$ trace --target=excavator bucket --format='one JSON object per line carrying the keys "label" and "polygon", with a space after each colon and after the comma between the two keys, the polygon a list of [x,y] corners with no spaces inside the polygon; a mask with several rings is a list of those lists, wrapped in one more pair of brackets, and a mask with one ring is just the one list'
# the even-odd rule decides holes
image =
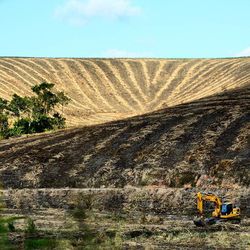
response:
{"label": "excavator bucket", "polygon": [[193,221],[196,226],[199,227],[203,227],[215,224],[217,220],[215,219],[217,218],[207,218],[205,219],[201,217],[202,218],[197,218],[193,220],[195,221]]}
{"label": "excavator bucket", "polygon": [[205,224],[204,220],[200,219],[196,219],[193,221],[196,226],[199,227],[204,227],[205,225]]}

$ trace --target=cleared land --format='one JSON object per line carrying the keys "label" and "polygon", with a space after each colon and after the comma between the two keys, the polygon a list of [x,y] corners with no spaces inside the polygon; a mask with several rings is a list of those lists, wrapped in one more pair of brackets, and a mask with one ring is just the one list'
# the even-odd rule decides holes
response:
{"label": "cleared land", "polygon": [[69,95],[72,100],[70,104],[65,110],[66,117],[68,118],[68,125],[74,126],[98,124],[110,121],[150,112],[170,106],[174,106],[183,103],[192,101],[204,97],[246,85],[249,81],[250,63],[250,58],[220,59],[170,59],[166,60],[152,59],[62,59],[30,58],[0,58],[0,96],[8,99],[14,93],[21,95],[31,94],[30,87],[44,81],[55,83],[58,90],[64,91]]}
{"label": "cleared land", "polygon": [[[73,238],[79,238],[82,224],[70,215],[75,209],[84,208],[89,216],[83,220],[86,225],[109,236],[111,228],[122,237],[125,245],[135,249],[144,249],[149,244],[157,249],[188,249],[197,248],[245,249],[249,248],[250,180],[250,58],[182,60],[126,59],[70,59],[0,58],[0,96],[8,98],[14,93],[27,94],[31,85],[43,81],[54,82],[58,90],[63,90],[73,99],[70,105],[65,111],[69,125],[79,126],[55,132],[9,139],[0,142],[0,175],[3,186],[6,208],[4,214],[29,214],[41,230],[57,229],[63,233],[76,234]],[[209,230],[195,228],[191,221],[195,213],[195,195],[196,191],[206,191],[215,192],[222,197],[235,200],[242,209],[243,221],[242,225],[226,226],[217,225]]]}

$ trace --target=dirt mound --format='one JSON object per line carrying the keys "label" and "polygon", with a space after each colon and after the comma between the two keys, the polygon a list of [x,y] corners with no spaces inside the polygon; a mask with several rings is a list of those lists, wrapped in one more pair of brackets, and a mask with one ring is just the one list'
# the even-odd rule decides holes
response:
{"label": "dirt mound", "polygon": [[65,114],[69,125],[73,126],[98,124],[142,114],[192,101],[211,95],[245,85],[249,82],[250,58],[220,59],[112,59],[57,59],[35,58],[0,58],[0,96],[9,99],[12,94],[16,93],[20,95],[24,95],[31,94],[30,87],[44,81],[55,83],[58,90],[64,91],[69,95],[72,100],[70,104],[65,110]]}
{"label": "dirt mound", "polygon": [[180,187],[189,186],[194,187],[213,186],[226,188],[240,185],[248,186],[250,182],[249,164],[250,152],[249,146],[250,118],[250,86],[244,88],[213,96],[171,108],[163,109],[153,113],[106,124],[74,129],[70,129],[53,133],[7,140],[0,142],[1,172],[1,180],[5,188],[58,188],[69,187],[73,188],[102,187],[123,187],[127,185],[137,186],[162,185],[169,187]]}

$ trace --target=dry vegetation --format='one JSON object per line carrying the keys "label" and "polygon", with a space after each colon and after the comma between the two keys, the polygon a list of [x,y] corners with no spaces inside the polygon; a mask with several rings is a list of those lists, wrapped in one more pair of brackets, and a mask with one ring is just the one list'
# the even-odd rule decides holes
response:
{"label": "dry vegetation", "polygon": [[98,124],[105,122],[124,118],[157,110],[165,107],[172,106],[191,101],[238,87],[245,86],[249,81],[250,58],[220,59],[181,59],[177,60],[171,59],[166,60],[152,59],[61,59],[29,58],[0,58],[0,96],[9,99],[13,93],[24,95],[30,94],[30,87],[43,81],[55,83],[58,90],[63,91],[73,100],[70,105],[64,110],[70,126]]}

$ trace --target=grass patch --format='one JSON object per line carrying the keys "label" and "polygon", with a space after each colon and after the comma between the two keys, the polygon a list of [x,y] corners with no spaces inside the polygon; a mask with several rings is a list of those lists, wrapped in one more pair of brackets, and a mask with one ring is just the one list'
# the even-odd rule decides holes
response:
{"label": "grass patch", "polygon": [[56,249],[56,248],[58,244],[57,240],[48,238],[44,238],[42,239],[26,239],[24,242],[24,246],[25,250],[42,249],[50,250],[51,249]]}

